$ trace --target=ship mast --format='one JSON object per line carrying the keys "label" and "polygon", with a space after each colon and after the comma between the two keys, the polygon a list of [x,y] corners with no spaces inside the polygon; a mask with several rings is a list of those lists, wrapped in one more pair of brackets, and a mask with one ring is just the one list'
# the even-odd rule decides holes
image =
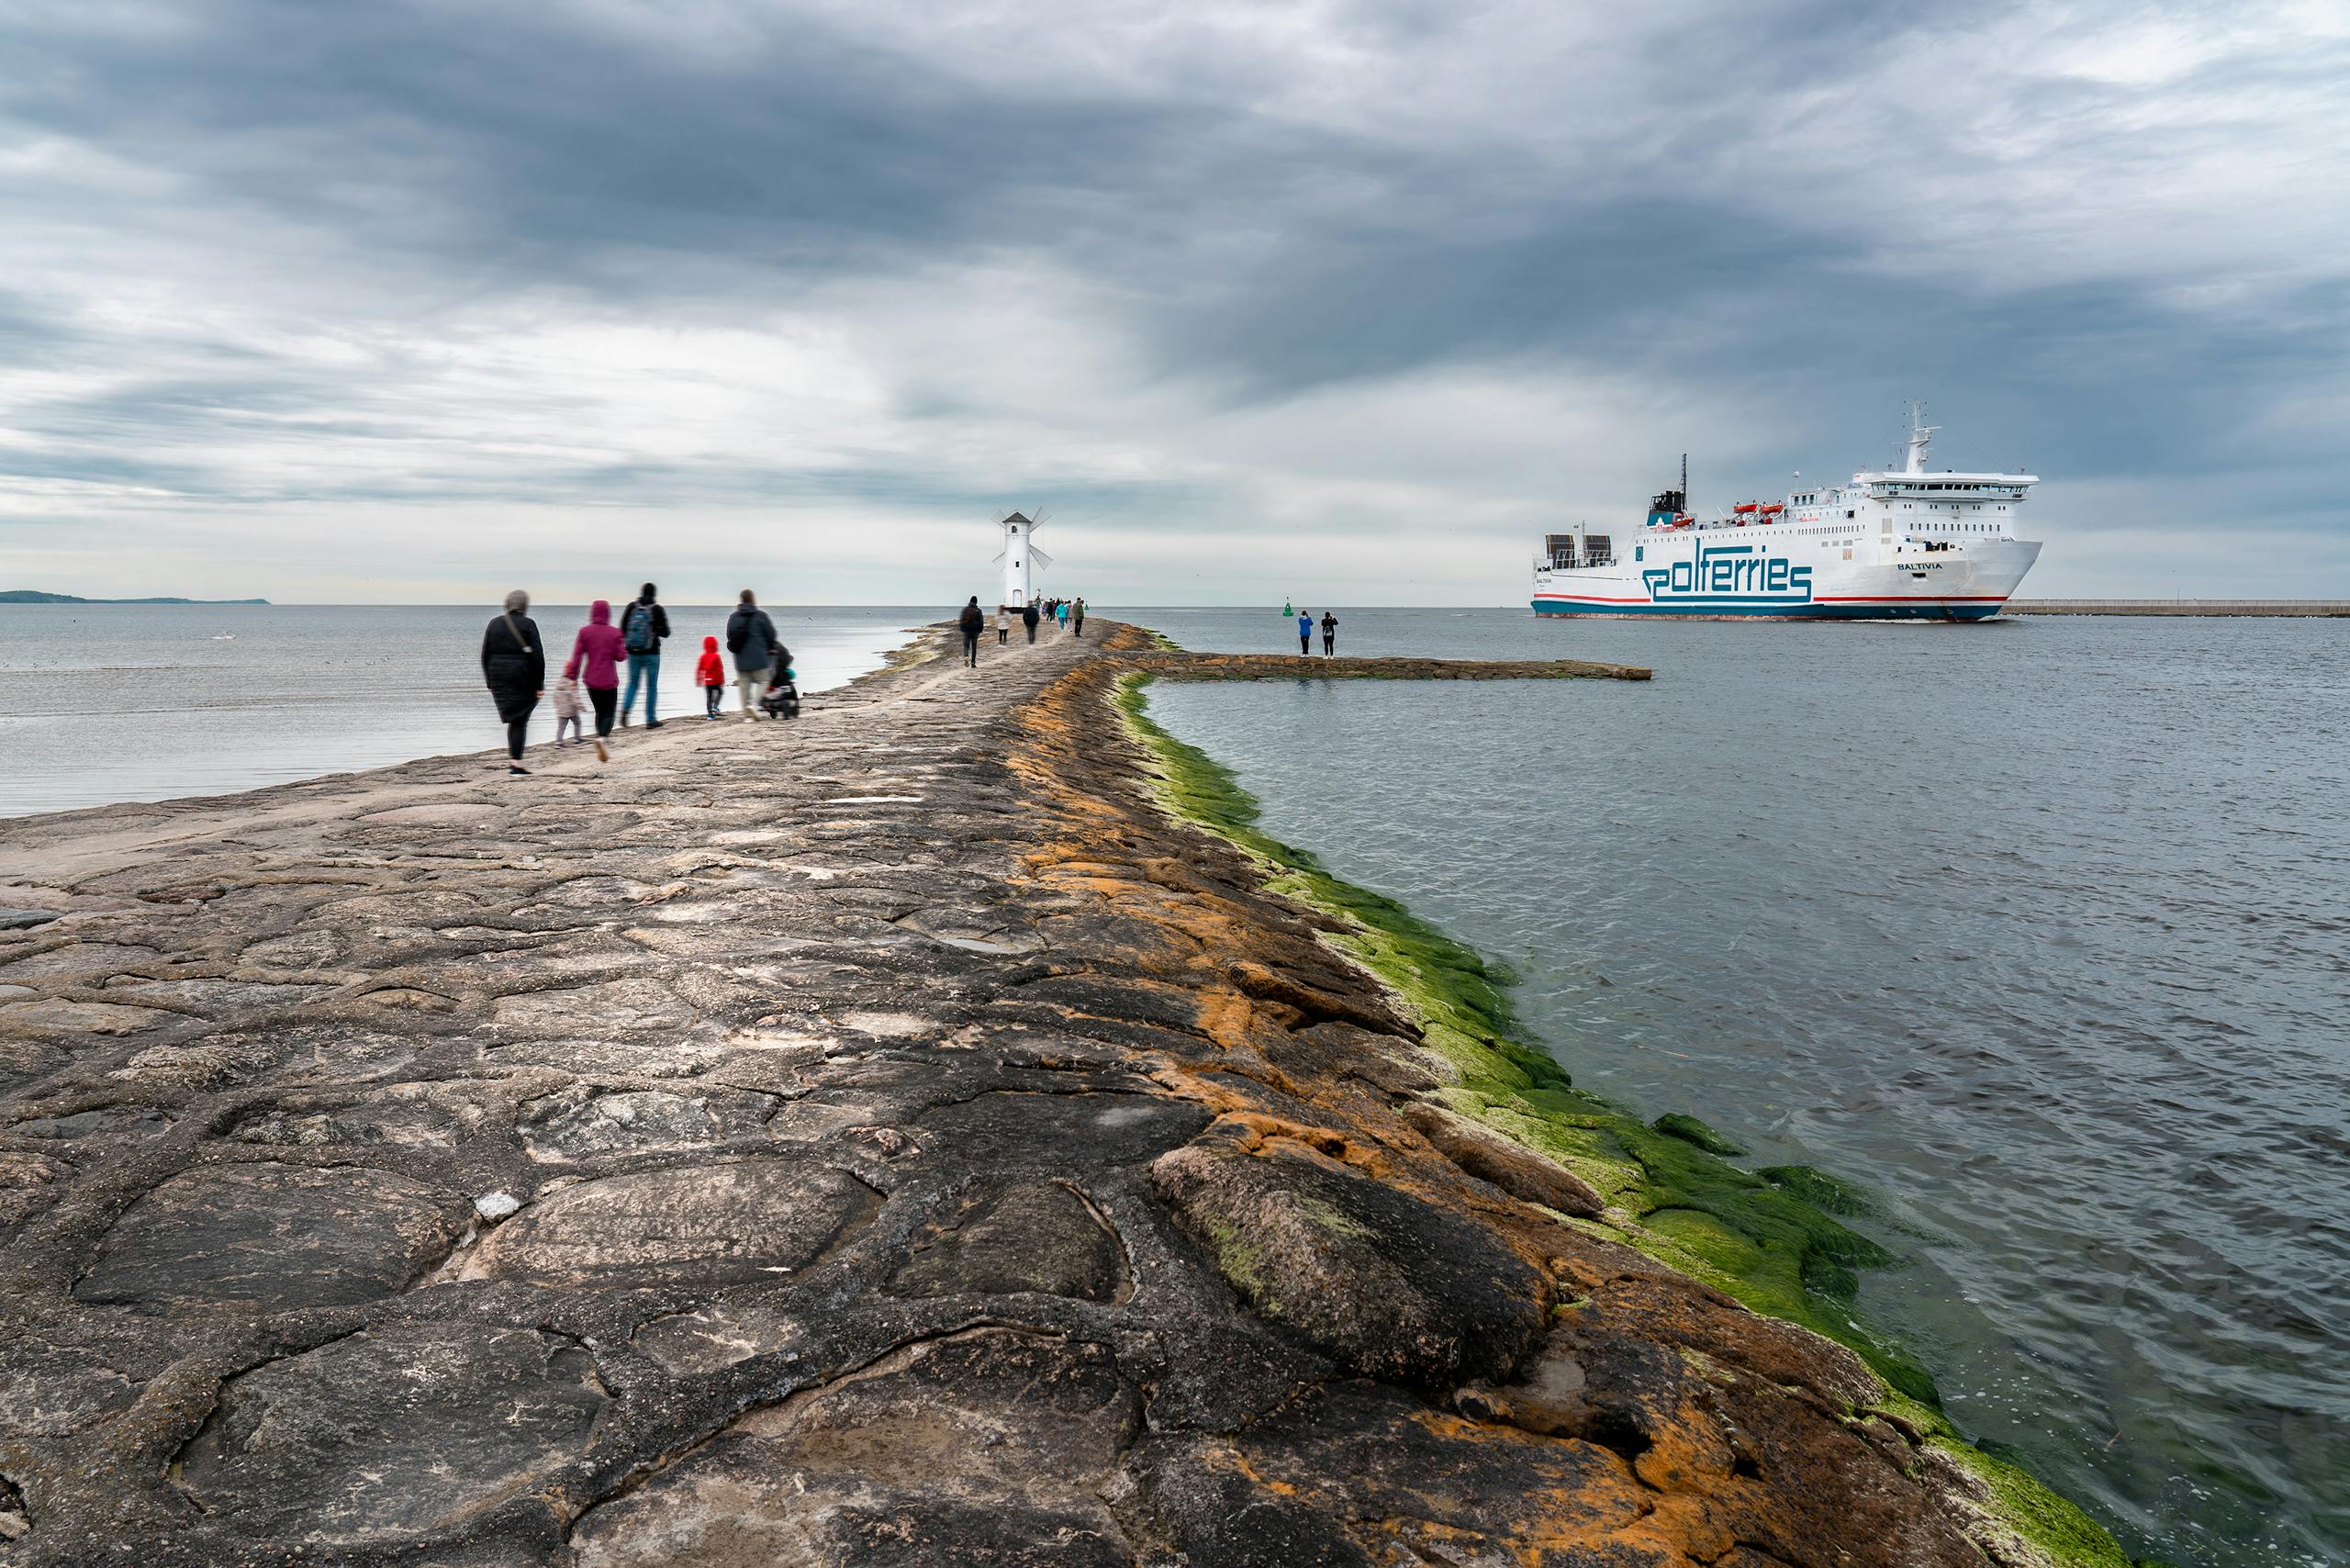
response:
{"label": "ship mast", "polygon": [[1913,400],[1910,405],[1911,420],[1907,443],[1906,473],[1915,475],[1926,473],[1926,457],[1930,440],[1939,428],[1924,424],[1922,418],[1924,404],[1921,400]]}

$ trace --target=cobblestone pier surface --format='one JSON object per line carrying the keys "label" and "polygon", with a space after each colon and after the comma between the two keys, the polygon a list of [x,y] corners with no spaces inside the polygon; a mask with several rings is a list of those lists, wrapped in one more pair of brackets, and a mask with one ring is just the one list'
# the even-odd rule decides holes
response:
{"label": "cobblestone pier surface", "polygon": [[[1257,864],[1155,805],[1150,760],[1109,702],[1117,675],[1295,675],[1299,660],[1191,659],[1098,621],[1096,637],[986,647],[974,672],[940,649],[826,698],[793,724],[687,720],[624,735],[613,763],[540,748],[523,779],[485,754],[216,799],[112,808],[0,824],[0,906],[30,912],[0,942],[0,1564],[319,1564],[473,1568],[768,1565],[1842,1565],[2043,1562],[1985,1521],[1980,1489],[1902,1421],[1856,1358],[1595,1234],[1600,1198],[1566,1170],[1446,1110],[1443,1070],[1403,1004],[1321,939],[1330,919],[1263,891]],[[1426,678],[1481,672],[1430,661],[1337,660],[1315,674]],[[1516,676],[1645,673],[1555,665],[1484,669]]]}

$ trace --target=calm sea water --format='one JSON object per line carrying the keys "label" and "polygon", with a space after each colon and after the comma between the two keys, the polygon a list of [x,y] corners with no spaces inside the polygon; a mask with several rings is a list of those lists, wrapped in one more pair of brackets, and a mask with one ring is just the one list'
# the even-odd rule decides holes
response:
{"label": "calm sea water", "polygon": [[[101,804],[231,791],[429,756],[503,747],[503,734],[479,674],[481,633],[496,607],[154,606],[0,606],[0,817]],[[942,618],[938,608],[767,608],[795,657],[803,691],[835,687],[873,667],[909,638],[906,628]],[[675,607],[660,678],[663,715],[699,714],[703,703],[692,678],[704,635],[722,635],[730,608]],[[588,615],[585,606],[534,606],[532,614],[558,665]],[[554,735],[553,705],[543,702],[533,719],[533,742]]]}
{"label": "calm sea water", "polygon": [[[1860,1309],[1923,1355],[1967,1431],[2020,1453],[2143,1553],[2193,1565],[2350,1562],[2350,622],[2022,619],[1979,626],[1830,626],[1536,621],[1522,611],[1341,610],[1341,652],[1613,658],[1654,666],[1654,683],[1159,685],[1149,706],[1167,728],[1229,764],[1265,804],[1264,827],[1515,967],[1524,1023],[1583,1083],[1643,1110],[1695,1112],[1768,1161],[1807,1161],[1863,1181],[1886,1205],[1879,1235],[1914,1262],[1868,1281]],[[1271,610],[1126,612],[1196,649],[1295,651]]]}

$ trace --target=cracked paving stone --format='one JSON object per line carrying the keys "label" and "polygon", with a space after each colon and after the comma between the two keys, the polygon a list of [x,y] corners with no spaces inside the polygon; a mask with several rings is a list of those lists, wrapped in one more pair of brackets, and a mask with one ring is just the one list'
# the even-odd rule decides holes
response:
{"label": "cracked paving stone", "polygon": [[422,1323],[350,1336],[305,1354],[270,1362],[225,1383],[218,1407],[180,1456],[174,1478],[191,1498],[241,1534],[338,1544],[391,1540],[442,1528],[462,1516],[543,1482],[582,1450],[609,1396],[588,1352],[574,1340],[532,1328],[464,1328]]}
{"label": "cracked paving stone", "polygon": [[845,1171],[801,1161],[756,1159],[596,1178],[565,1187],[531,1204],[483,1240],[464,1265],[463,1277],[516,1279],[545,1285],[620,1285],[656,1279],[666,1284],[719,1286],[779,1278],[813,1262],[878,1212],[880,1195]]}
{"label": "cracked paving stone", "polygon": [[348,1166],[322,1168],[263,1163],[204,1168],[173,1177],[133,1203],[106,1234],[93,1269],[75,1285],[74,1295],[84,1302],[141,1305],[191,1303],[235,1304],[269,1310],[365,1302],[401,1290],[446,1255],[464,1232],[464,1202],[401,1175]]}
{"label": "cracked paving stone", "polygon": [[1075,1192],[1058,1182],[1019,1184],[984,1202],[955,1227],[917,1249],[889,1282],[891,1292],[908,1297],[1035,1293],[1096,1301],[1116,1298],[1125,1281],[1125,1256],[1113,1232]]}
{"label": "cracked paving stone", "polygon": [[1108,1568],[1134,1562],[1116,1520],[1096,1494],[1139,1428],[1139,1401],[1102,1346],[1012,1330],[982,1329],[919,1344],[818,1388],[745,1416],[629,1495],[588,1512],[572,1535],[578,1568],[714,1568],[734,1564],[805,1568]]}

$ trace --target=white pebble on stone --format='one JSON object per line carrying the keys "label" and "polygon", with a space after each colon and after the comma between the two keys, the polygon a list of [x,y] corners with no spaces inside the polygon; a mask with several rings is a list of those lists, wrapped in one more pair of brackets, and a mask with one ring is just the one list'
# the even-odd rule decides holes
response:
{"label": "white pebble on stone", "polygon": [[493,1220],[502,1219],[517,1212],[521,1205],[520,1201],[509,1193],[501,1191],[485,1194],[476,1199],[474,1206],[482,1217]]}

